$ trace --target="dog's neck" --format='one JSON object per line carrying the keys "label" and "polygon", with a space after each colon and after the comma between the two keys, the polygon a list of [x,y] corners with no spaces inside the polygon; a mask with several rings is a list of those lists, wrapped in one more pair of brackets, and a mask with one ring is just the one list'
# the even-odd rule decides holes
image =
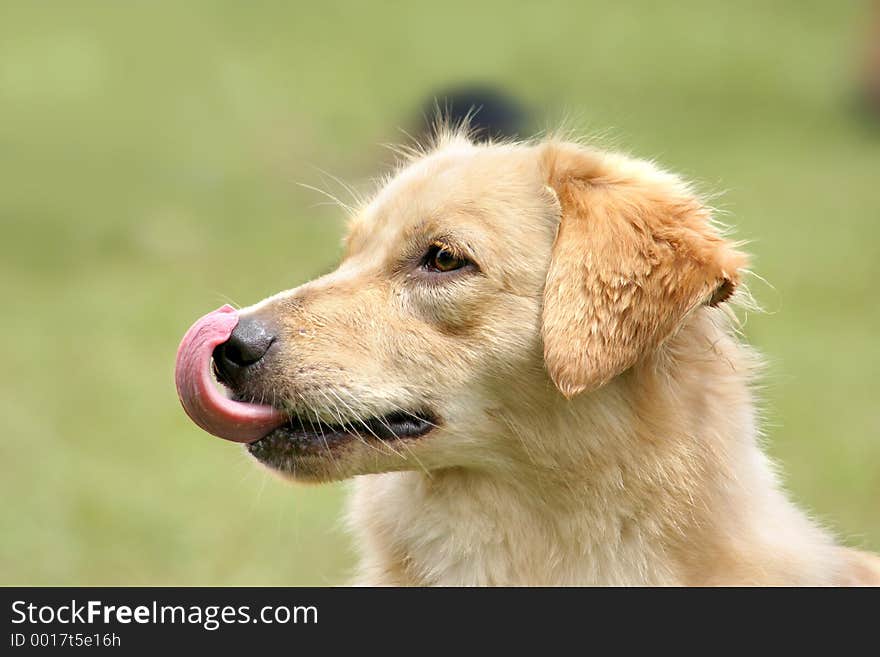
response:
{"label": "dog's neck", "polygon": [[[696,315],[654,358],[596,392],[568,401],[555,394],[506,417],[507,433],[498,440],[510,450],[497,469],[461,467],[424,473],[408,472],[362,478],[352,502],[357,532],[368,547],[362,575],[366,582],[396,584],[671,584],[718,583],[711,573],[724,571],[724,561],[735,563],[751,541],[775,542],[784,535],[808,535],[819,544],[825,539],[787,501],[778,489],[771,469],[756,443],[755,406],[749,386],[750,368],[757,363],[715,317]],[[779,551],[780,569],[790,568],[798,556]],[[750,502],[755,498],[765,501],[760,509]],[[733,544],[731,535],[746,545]]]}

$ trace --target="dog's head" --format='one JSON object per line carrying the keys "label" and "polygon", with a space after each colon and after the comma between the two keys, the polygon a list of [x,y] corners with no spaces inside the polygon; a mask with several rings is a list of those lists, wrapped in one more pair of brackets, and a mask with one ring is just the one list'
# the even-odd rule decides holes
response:
{"label": "dog's head", "polygon": [[507,454],[530,449],[527,438],[509,429],[518,413],[539,416],[546,405],[593,392],[659,349],[692,312],[725,301],[735,290],[745,258],[713,228],[708,211],[680,180],[646,163],[568,143],[473,145],[461,136],[450,136],[436,149],[407,163],[352,220],[343,261],[334,272],[240,311],[234,332],[212,353],[218,377],[242,405],[267,404],[284,413],[270,412],[265,435],[247,446],[252,455],[274,469],[307,481],[405,469],[504,465]]}

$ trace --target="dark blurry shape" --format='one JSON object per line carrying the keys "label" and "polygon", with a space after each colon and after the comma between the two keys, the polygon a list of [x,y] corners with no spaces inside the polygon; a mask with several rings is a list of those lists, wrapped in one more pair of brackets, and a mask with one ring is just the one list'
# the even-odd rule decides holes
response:
{"label": "dark blurry shape", "polygon": [[440,93],[432,94],[423,106],[420,133],[422,137],[429,137],[435,132],[439,119],[442,123],[456,126],[465,123],[469,124],[473,136],[476,141],[483,141],[523,137],[528,130],[528,113],[522,104],[501,90],[490,86],[473,85],[447,89]]}
{"label": "dark blurry shape", "polygon": [[865,51],[865,58],[863,67],[860,94],[861,106],[876,119],[880,119],[880,0],[873,2],[868,20],[868,38]]}

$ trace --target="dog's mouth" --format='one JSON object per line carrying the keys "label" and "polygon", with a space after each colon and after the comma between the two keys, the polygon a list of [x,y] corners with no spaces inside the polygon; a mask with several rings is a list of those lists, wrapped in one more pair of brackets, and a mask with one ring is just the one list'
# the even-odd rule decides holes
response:
{"label": "dog's mouth", "polygon": [[270,405],[249,403],[223,394],[215,385],[211,375],[211,359],[214,348],[227,340],[238,322],[237,312],[228,305],[199,319],[185,335],[178,350],[175,377],[180,400],[187,413],[195,423],[208,432],[226,439],[249,444],[249,450],[258,458],[269,450],[306,452],[316,449],[323,450],[355,441],[367,443],[387,443],[418,438],[429,433],[439,422],[436,413],[424,410],[400,410],[372,417],[347,418],[340,416],[336,422],[326,422],[315,412],[292,415]]}
{"label": "dog's mouth", "polygon": [[395,442],[416,439],[425,436],[438,426],[437,415],[426,411],[413,412],[396,411],[385,415],[354,420],[344,419],[337,423],[329,423],[306,416],[297,416],[260,439],[248,445],[248,451],[262,461],[269,456],[274,457],[284,453],[309,454],[322,454],[346,444],[357,442],[379,446],[387,443],[392,449]]}

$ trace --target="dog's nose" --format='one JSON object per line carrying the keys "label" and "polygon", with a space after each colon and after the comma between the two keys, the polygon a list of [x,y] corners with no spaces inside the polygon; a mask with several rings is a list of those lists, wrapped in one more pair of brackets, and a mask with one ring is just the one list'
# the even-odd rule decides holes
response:
{"label": "dog's nose", "polygon": [[247,368],[259,362],[264,356],[277,337],[266,321],[257,317],[242,317],[226,342],[219,345],[214,349],[213,356],[219,380],[234,387],[240,384]]}

